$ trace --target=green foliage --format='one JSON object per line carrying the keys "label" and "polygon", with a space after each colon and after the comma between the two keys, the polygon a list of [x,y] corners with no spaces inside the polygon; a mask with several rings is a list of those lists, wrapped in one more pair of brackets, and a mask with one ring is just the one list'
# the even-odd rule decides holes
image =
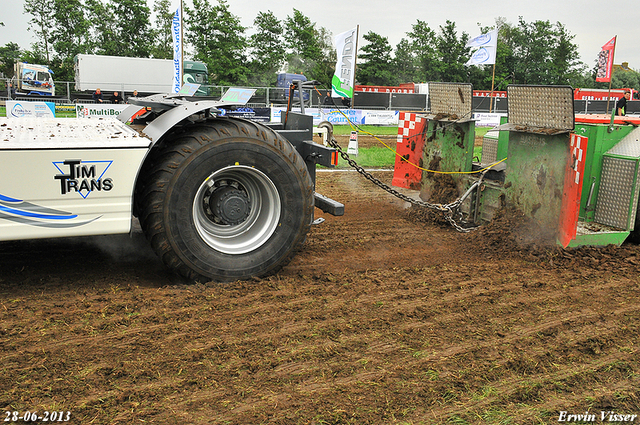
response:
{"label": "green foliage", "polygon": [[39,41],[35,43],[35,49],[43,53],[47,64],[50,60],[49,54],[50,48],[50,34],[51,30],[50,21],[50,13],[54,6],[54,0],[24,0],[24,12],[31,15],[31,18],[29,22],[29,30],[33,32],[39,40]]}
{"label": "green foliage", "polygon": [[520,16],[518,26],[504,25],[500,32],[500,41],[505,44],[502,50],[505,54],[503,66],[513,81],[518,84],[538,84],[542,85],[557,84],[569,84],[576,79],[584,70],[584,66],[578,60],[577,46],[572,41],[574,36],[569,34],[565,27],[561,23],[552,24],[548,21],[535,21],[531,23],[526,22]]}
{"label": "green foliage", "polygon": [[401,82],[420,82],[424,81],[417,77],[417,61],[413,54],[411,43],[407,39],[403,38],[398,44],[395,49],[394,62],[393,60],[396,72],[396,83]]}
{"label": "green foliage", "polygon": [[396,84],[395,79],[394,63],[391,56],[392,48],[387,38],[370,31],[362,37],[369,43],[360,48],[359,58],[365,62],[357,68],[356,79],[360,84],[387,86]]}
{"label": "green foliage", "polygon": [[466,45],[470,36],[463,32],[459,39],[458,38],[454,23],[447,19],[445,27],[440,26],[440,31],[436,39],[436,53],[438,60],[437,72],[440,80],[450,82],[467,82],[467,73],[465,68],[465,64],[469,55],[469,49]]}
{"label": "green foliage", "polygon": [[284,26],[284,37],[287,50],[286,58],[287,66],[287,72],[304,74],[310,79],[318,80],[324,87],[330,87],[331,76],[333,72],[336,57],[330,33],[324,28],[316,28],[316,24],[294,7],[292,16],[287,16]]}
{"label": "green foliage", "polygon": [[22,52],[18,44],[12,42],[8,42],[4,47],[0,47],[0,72],[7,78],[12,78],[14,71],[14,63],[20,59]]}
{"label": "green foliage", "polygon": [[630,70],[626,70],[618,69],[613,72],[612,77],[612,83],[611,81],[612,88],[632,88],[640,91],[640,73],[636,71]]}
{"label": "green foliage", "polygon": [[288,72],[296,73],[309,74],[316,62],[322,59],[322,50],[318,42],[315,24],[306,16],[298,10],[294,8],[293,16],[287,16],[285,26],[285,32],[284,36],[289,53],[287,56],[289,67]]}
{"label": "green foliage", "polygon": [[266,12],[259,12],[257,16],[254,20],[254,26],[257,32],[252,35],[249,42],[250,50],[252,54],[252,60],[250,64],[251,74],[249,80],[250,84],[258,86],[273,86],[276,74],[283,66],[285,59],[285,49],[283,39],[283,35],[284,31],[282,22],[270,11]]}
{"label": "green foliage", "polygon": [[412,31],[407,33],[411,44],[411,50],[415,58],[416,72],[414,76],[418,81],[437,81],[438,77],[438,61],[436,53],[436,48],[433,43],[436,38],[435,32],[425,22],[418,19],[416,24],[413,24]]}
{"label": "green foliage", "polygon": [[151,47],[151,56],[160,59],[173,59],[172,23],[175,11],[170,10],[171,6],[170,0],[155,0],[153,10],[155,14],[155,25],[152,31],[152,37],[153,43]]}
{"label": "green foliage", "polygon": [[194,59],[206,63],[208,68],[212,84],[219,85],[246,84],[248,75],[247,60],[245,53],[247,49],[248,43],[244,35],[246,28],[240,24],[240,19],[229,11],[228,3],[224,0],[218,0],[218,4],[213,6],[206,0],[193,0],[193,9],[187,8],[186,16],[187,40],[193,45],[195,52]]}

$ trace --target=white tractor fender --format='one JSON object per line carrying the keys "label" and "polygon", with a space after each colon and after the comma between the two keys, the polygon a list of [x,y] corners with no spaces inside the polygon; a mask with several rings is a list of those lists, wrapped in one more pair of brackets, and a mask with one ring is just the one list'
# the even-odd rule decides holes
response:
{"label": "white tractor fender", "polygon": [[[163,113],[150,123],[143,129],[143,134],[155,143],[168,131],[184,119],[192,115],[208,109],[218,109],[218,107],[229,105],[228,103],[224,103],[217,101],[200,101],[196,102],[185,102],[175,106]],[[118,117],[119,121],[127,122],[134,114],[140,110],[140,105],[129,105]]]}
{"label": "white tractor fender", "polygon": [[149,138],[155,143],[168,131],[184,119],[192,115],[208,109],[218,109],[217,107],[221,106],[221,103],[217,101],[200,101],[198,102],[190,102],[177,106],[170,110],[166,111],[145,127],[143,131],[144,135]]}

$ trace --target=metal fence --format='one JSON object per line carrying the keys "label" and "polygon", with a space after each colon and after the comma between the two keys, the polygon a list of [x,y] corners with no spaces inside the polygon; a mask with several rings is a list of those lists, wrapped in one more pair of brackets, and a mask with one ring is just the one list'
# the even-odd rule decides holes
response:
{"label": "metal fence", "polygon": [[[429,100],[428,95],[415,93],[397,93],[355,92],[353,99],[332,98],[329,89],[303,89],[302,97],[306,107],[315,108],[328,107],[353,108],[373,110],[402,110],[425,111],[429,110]],[[55,82],[56,88],[56,96],[50,97],[20,96],[7,90],[10,79],[0,79],[0,101],[12,100],[44,100],[60,104],[85,103],[93,103],[92,93],[76,91],[74,82],[62,81]],[[285,106],[289,99],[289,90],[285,88],[263,87],[249,87],[256,90],[246,106],[255,108],[277,106]],[[508,99],[499,97],[493,98],[475,96],[472,100],[472,107],[474,112],[487,112],[506,113],[508,109]],[[615,106],[615,101],[610,101],[607,108],[607,101],[595,100],[574,100],[574,109],[576,113],[596,114],[609,113]],[[211,99],[219,99],[231,86],[200,86],[206,89]],[[640,101],[629,101],[627,105],[627,114],[640,114]],[[296,92],[293,98],[293,106],[299,105],[301,96]],[[131,96],[131,92],[120,90],[121,95],[126,99]],[[110,93],[103,93],[104,102],[109,104]],[[141,92],[141,95],[152,94]]]}

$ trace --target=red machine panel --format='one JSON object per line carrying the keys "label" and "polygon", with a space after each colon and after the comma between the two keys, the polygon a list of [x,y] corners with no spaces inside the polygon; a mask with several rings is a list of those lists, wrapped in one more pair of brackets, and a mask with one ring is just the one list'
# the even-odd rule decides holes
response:
{"label": "red machine panel", "polygon": [[406,112],[399,112],[399,118],[398,133],[396,149],[397,153],[392,184],[393,186],[416,190],[421,190],[422,171],[414,165],[421,165],[425,138],[425,127],[427,120],[418,114]]}
{"label": "red machine panel", "polygon": [[565,173],[562,207],[560,218],[558,237],[559,242],[563,247],[567,247],[571,241],[576,237],[582,190],[583,178],[588,138],[571,133],[570,144],[570,150],[571,152]]}

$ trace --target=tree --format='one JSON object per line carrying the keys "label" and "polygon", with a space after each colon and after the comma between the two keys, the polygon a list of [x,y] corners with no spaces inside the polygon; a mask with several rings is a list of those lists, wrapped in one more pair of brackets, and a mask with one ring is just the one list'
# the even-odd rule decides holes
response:
{"label": "tree", "polygon": [[146,4],[146,0],[109,0],[106,4],[99,0],[87,0],[87,6],[92,20],[94,37],[93,48],[96,53],[108,55],[136,57],[148,57],[153,46],[152,35],[149,19],[150,9]]}
{"label": "tree", "polygon": [[418,19],[416,24],[413,24],[412,31],[407,34],[411,42],[411,48],[416,58],[416,63],[417,67],[415,77],[421,81],[437,81],[439,78],[436,50],[434,44],[436,38],[435,33],[425,22]]}
{"label": "tree", "polygon": [[285,33],[284,35],[288,51],[287,58],[289,72],[296,73],[309,74],[318,61],[322,61],[322,49],[319,43],[317,30],[314,23],[297,9],[293,9],[293,17],[287,16],[285,23]]}
{"label": "tree", "polygon": [[257,85],[272,85],[276,74],[283,66],[285,59],[285,50],[283,36],[284,31],[282,23],[270,10],[266,12],[259,12],[254,21],[256,33],[251,36],[249,44],[252,57],[250,66],[251,70],[251,76],[250,81]]}
{"label": "tree", "polygon": [[632,88],[636,90],[640,90],[640,73],[632,70],[616,69],[612,75],[612,79],[611,84],[612,88]]}
{"label": "tree", "polygon": [[458,38],[454,23],[447,19],[445,27],[440,26],[440,31],[435,41],[436,47],[436,54],[438,59],[437,70],[440,80],[450,82],[465,82],[467,79],[467,73],[465,67],[465,63],[469,55],[469,49],[466,45],[468,41],[469,37],[465,32]]}
{"label": "tree", "polygon": [[119,50],[119,44],[117,38],[117,23],[110,3],[104,3],[100,0],[86,0],[86,6],[87,14],[92,24],[91,27],[92,36],[91,45],[87,50],[88,52],[106,55],[115,55]]}
{"label": "tree", "polygon": [[566,84],[572,85],[581,80],[581,75],[585,73],[586,67],[579,59],[578,49],[577,45],[571,42],[575,36],[570,34],[560,22],[556,22],[555,27],[555,33],[553,49],[551,55],[551,64],[552,68],[551,75],[551,84],[561,85]]}
{"label": "tree", "polygon": [[141,57],[149,57],[153,44],[151,28],[149,19],[150,13],[146,0],[110,0],[116,24],[117,45],[119,49],[117,56]]}
{"label": "tree", "polygon": [[74,77],[73,61],[75,56],[79,53],[88,53],[92,47],[90,30],[91,24],[87,14],[87,10],[84,3],[80,0],[54,0],[54,5],[53,14],[51,17],[51,39],[54,52],[57,59],[52,61],[52,65],[57,76],[61,80],[72,81]]}
{"label": "tree", "polygon": [[19,61],[22,53],[21,49],[17,43],[9,42],[4,46],[0,48],[0,73],[7,78],[12,77],[14,72],[14,66],[15,62]]}
{"label": "tree", "polygon": [[312,70],[312,74],[315,80],[319,81],[322,86],[327,88],[331,87],[331,81],[335,70],[335,66],[337,59],[337,53],[333,45],[331,33],[325,27],[320,27],[317,31],[317,39],[321,52],[321,59],[315,63],[315,65]]}
{"label": "tree", "polygon": [[384,86],[393,85],[395,81],[395,75],[394,64],[391,56],[392,48],[388,41],[387,37],[384,37],[372,31],[370,31],[362,37],[369,43],[362,47],[359,58],[365,62],[358,66],[356,74],[357,79],[360,84],[369,85],[377,85]]}
{"label": "tree", "polygon": [[153,10],[155,14],[155,18],[154,25],[151,31],[153,43],[151,47],[151,56],[155,58],[164,59],[173,59],[173,53],[172,23],[175,12],[170,10],[171,3],[170,0],[155,0]]}
{"label": "tree", "polygon": [[410,42],[403,37],[396,47],[393,61],[396,72],[396,76],[394,81],[394,85],[398,83],[409,82],[425,82],[417,77],[417,61]]}
{"label": "tree", "polygon": [[293,9],[293,16],[287,16],[284,26],[284,37],[287,50],[286,56],[287,72],[305,74],[308,78],[317,80],[325,87],[330,87],[335,64],[336,56],[331,37],[331,33],[323,27],[317,28],[315,24],[297,9]]}
{"label": "tree", "polygon": [[192,9],[187,9],[187,38],[193,46],[195,51],[194,59],[207,64],[212,84],[224,85],[239,85],[246,84],[248,75],[247,60],[245,54],[248,42],[244,35],[246,28],[241,25],[238,17],[230,13],[226,0],[218,0],[217,6],[212,6],[208,0],[194,0]]}
{"label": "tree", "polygon": [[47,65],[50,61],[50,33],[51,29],[50,18],[51,12],[54,7],[54,0],[24,0],[24,12],[30,14],[31,16],[28,29],[32,31],[40,41],[36,44],[38,49],[44,52]]}

